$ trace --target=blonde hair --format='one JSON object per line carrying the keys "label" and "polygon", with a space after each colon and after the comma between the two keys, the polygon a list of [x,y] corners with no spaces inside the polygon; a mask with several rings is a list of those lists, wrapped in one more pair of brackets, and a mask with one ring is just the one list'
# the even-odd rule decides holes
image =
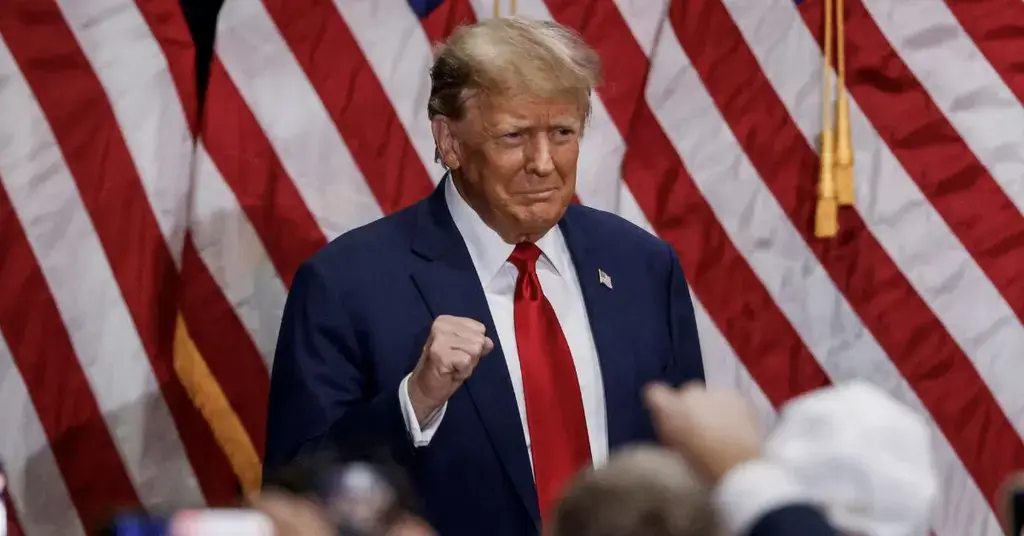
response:
{"label": "blonde hair", "polygon": [[580,474],[565,493],[557,507],[549,528],[551,536],[702,536],[718,534],[720,529],[708,489],[677,454],[657,446],[636,446],[627,448],[612,456],[607,466]]}
{"label": "blonde hair", "polygon": [[479,93],[497,96],[523,95],[528,97],[570,99],[578,103],[584,116],[589,116],[591,93],[600,80],[600,57],[577,32],[555,22],[514,18],[485,19],[473,25],[460,27],[435,52],[435,60],[431,70],[431,88],[427,114],[431,119],[439,115],[459,120],[463,117],[466,100]]}

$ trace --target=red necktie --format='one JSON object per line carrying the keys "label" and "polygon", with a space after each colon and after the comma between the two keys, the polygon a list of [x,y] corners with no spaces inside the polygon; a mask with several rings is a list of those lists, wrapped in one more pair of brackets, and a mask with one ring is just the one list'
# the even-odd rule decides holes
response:
{"label": "red necktie", "polygon": [[557,502],[566,484],[582,468],[590,463],[591,457],[587,428],[580,389],[572,356],[566,340],[551,304],[544,295],[536,271],[536,262],[541,252],[534,243],[519,243],[508,260],[519,270],[514,296],[514,318],[517,344],[523,379],[527,420],[531,441],[531,449],[540,510],[543,520]]}

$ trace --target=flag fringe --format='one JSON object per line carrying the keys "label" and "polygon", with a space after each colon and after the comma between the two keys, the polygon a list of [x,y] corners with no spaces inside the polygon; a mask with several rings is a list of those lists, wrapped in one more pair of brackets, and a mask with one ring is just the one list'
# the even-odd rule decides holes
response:
{"label": "flag fringe", "polygon": [[838,221],[835,176],[835,133],[832,128],[831,83],[831,68],[830,63],[833,45],[833,24],[834,0],[825,0],[824,52],[822,68],[823,83],[822,88],[822,128],[820,148],[820,167],[817,203],[815,213],[815,236],[819,238],[832,238],[838,233]]}
{"label": "flag fringe", "polygon": [[846,87],[845,64],[845,26],[844,21],[845,15],[844,0],[835,0],[836,62],[838,80],[836,84],[837,97],[836,110],[836,143],[835,166],[836,195],[839,206],[853,206],[855,199],[854,174],[854,159],[849,112],[849,105]]}

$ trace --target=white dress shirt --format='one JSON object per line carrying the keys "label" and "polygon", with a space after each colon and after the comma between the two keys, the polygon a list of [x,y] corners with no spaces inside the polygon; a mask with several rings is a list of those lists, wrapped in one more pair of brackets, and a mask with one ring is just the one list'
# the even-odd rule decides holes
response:
{"label": "white dress shirt", "polygon": [[[597,354],[578,277],[561,230],[556,226],[535,243],[542,252],[536,267],[542,290],[552,306],[566,338],[575,366],[581,392],[593,463],[599,468],[608,458],[607,422],[603,382]],[[445,187],[446,202],[455,224],[465,242],[483,289],[497,333],[496,343],[500,344],[509,373],[528,450],[532,462],[530,434],[526,416],[523,381],[515,334],[513,298],[518,269],[507,260],[514,248],[489,227],[460,195],[449,177]],[[408,375],[399,386],[399,398],[406,425],[415,446],[420,447],[428,445],[441,423],[447,404],[430,416],[421,429],[408,396]]]}

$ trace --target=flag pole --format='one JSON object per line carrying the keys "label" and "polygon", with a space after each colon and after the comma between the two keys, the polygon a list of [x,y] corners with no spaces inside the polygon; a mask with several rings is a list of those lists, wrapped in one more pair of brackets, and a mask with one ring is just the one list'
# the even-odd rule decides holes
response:
{"label": "flag pole", "polygon": [[837,84],[836,129],[835,180],[838,205],[847,206],[853,205],[855,200],[854,173],[854,155],[853,151],[849,112],[849,104],[845,81],[845,34],[844,21],[845,15],[844,0],[836,0],[836,59],[838,79]]}
{"label": "flag pole", "polygon": [[831,67],[830,63],[833,45],[833,24],[834,4],[833,0],[825,0],[824,51],[822,69],[823,84],[822,95],[822,122],[820,168],[818,195],[815,214],[815,236],[819,238],[834,237],[838,231],[836,188],[834,177],[835,134],[832,128],[831,83]]}

